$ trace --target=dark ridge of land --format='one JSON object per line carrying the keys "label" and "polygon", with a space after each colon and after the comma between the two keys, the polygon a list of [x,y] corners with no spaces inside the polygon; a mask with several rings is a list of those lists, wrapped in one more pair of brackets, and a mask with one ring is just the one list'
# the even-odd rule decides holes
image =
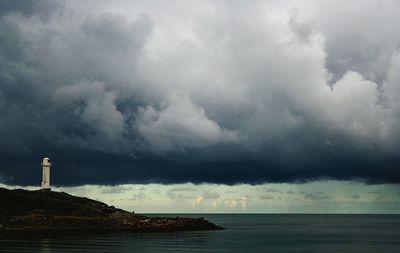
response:
{"label": "dark ridge of land", "polygon": [[130,212],[110,206],[104,203],[87,198],[73,196],[63,192],[45,191],[41,190],[31,191],[19,189],[15,190],[11,190],[0,188],[0,231],[69,231],[82,230],[105,231],[130,231],[134,232],[145,231],[175,231],[198,230],[219,230],[223,228],[216,225],[202,218],[184,218],[178,217],[174,218],[148,217]]}

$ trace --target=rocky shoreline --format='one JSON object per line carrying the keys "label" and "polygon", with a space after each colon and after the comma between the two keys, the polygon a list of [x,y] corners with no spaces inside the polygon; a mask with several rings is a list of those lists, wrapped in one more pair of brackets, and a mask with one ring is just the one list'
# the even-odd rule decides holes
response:
{"label": "rocky shoreline", "polygon": [[148,217],[130,212],[107,205],[101,202],[86,198],[76,197],[66,193],[50,191],[43,191],[11,190],[0,188],[0,232],[9,231],[78,231],[82,230],[89,231],[122,231],[139,232],[144,231],[148,232],[152,231],[156,232],[173,231],[202,230],[219,230],[223,228],[212,223],[202,218],[187,218],[177,217],[173,218],[157,217]]}

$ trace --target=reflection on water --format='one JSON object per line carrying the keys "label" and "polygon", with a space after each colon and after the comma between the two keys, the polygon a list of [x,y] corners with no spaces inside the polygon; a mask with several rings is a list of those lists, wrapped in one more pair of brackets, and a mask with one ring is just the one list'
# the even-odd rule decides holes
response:
{"label": "reflection on water", "polygon": [[400,215],[395,215],[200,215],[228,229],[220,231],[181,232],[165,233],[107,233],[29,234],[0,234],[0,252],[39,252],[44,253],[57,252],[246,252],[346,252],[356,253],[381,252],[400,252]]}
{"label": "reflection on water", "polygon": [[39,241],[41,242],[40,248],[42,253],[50,253],[51,251],[51,239],[47,238],[43,238]]}

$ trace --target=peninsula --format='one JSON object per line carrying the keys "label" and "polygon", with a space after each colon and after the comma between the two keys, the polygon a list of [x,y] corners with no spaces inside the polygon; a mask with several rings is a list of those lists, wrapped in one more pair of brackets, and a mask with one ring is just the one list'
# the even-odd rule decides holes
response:
{"label": "peninsula", "polygon": [[15,190],[11,190],[0,188],[0,232],[5,231],[74,231],[78,230],[107,231],[130,231],[134,232],[147,231],[161,232],[166,231],[205,230],[219,230],[223,228],[216,225],[202,218],[187,218],[177,217],[173,218],[153,217],[147,217],[113,207],[101,202],[86,198],[73,196],[67,193],[42,190],[31,191],[19,189]]}

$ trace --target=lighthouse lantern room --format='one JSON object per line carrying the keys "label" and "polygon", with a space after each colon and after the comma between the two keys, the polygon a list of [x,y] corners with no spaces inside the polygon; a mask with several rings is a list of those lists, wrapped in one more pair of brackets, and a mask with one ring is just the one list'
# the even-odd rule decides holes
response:
{"label": "lighthouse lantern room", "polygon": [[42,165],[42,180],[41,189],[44,190],[50,190],[50,168],[52,164],[49,158],[45,157],[47,158],[43,158],[41,165]]}

